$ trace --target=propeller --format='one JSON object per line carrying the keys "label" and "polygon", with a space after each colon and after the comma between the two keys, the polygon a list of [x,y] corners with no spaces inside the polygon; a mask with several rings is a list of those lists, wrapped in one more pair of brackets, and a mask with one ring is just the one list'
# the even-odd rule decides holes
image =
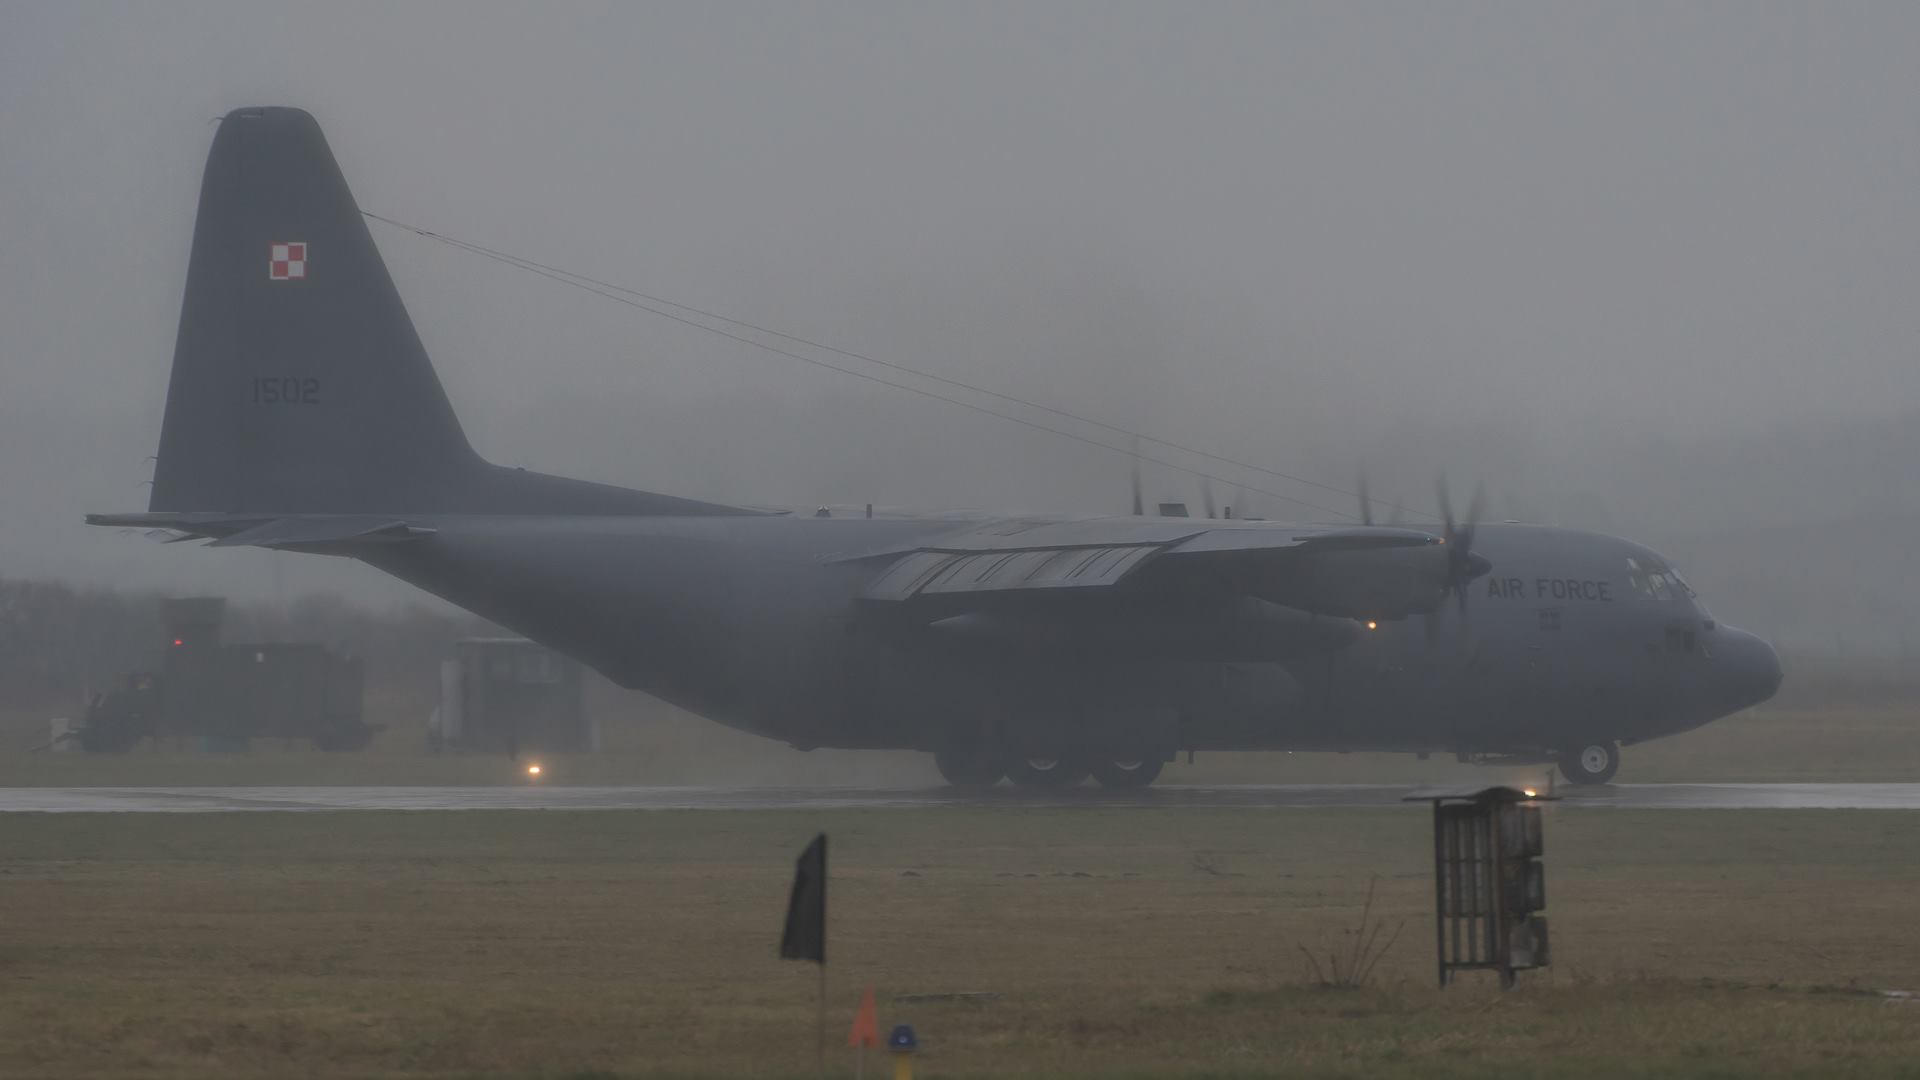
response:
{"label": "propeller", "polygon": [[1444,526],[1443,536],[1447,549],[1447,572],[1444,590],[1453,592],[1460,614],[1465,617],[1467,604],[1466,584],[1489,571],[1492,563],[1472,551],[1478,520],[1484,512],[1484,486],[1477,483],[1463,519],[1454,518],[1448,485],[1444,473],[1437,480],[1437,493]]}
{"label": "propeller", "polygon": [[[1491,570],[1491,562],[1472,550],[1478,521],[1484,511],[1484,487],[1478,483],[1463,518],[1456,519],[1446,478],[1442,472],[1436,482],[1437,496],[1443,523],[1443,540],[1446,550],[1446,567],[1442,590],[1442,600],[1451,592],[1460,616],[1463,620],[1467,617],[1468,597],[1467,584]],[[1429,638],[1437,631],[1434,611],[1425,617]]]}
{"label": "propeller", "polygon": [[1131,477],[1132,515],[1137,517],[1144,516],[1144,508],[1142,490],[1142,482],[1140,461],[1137,454],[1131,458]]}
{"label": "propeller", "polygon": [[1363,471],[1358,475],[1357,494],[1362,524],[1370,527],[1375,524],[1370,501],[1367,474]]}
{"label": "propeller", "polygon": [[1219,516],[1213,492],[1211,479],[1203,477],[1202,490],[1202,499],[1205,516],[1208,520],[1218,519]]}

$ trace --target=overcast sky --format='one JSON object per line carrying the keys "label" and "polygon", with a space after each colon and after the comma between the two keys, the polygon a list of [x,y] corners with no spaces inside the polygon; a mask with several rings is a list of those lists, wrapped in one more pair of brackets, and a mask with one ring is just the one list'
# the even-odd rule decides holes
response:
{"label": "overcast sky", "polygon": [[[80,526],[85,511],[144,509],[202,168],[216,116],[244,104],[299,104],[319,117],[363,208],[632,287],[1331,483],[1373,469],[1376,489],[1426,508],[1435,465],[1489,484],[1499,506],[1577,524],[1615,525],[1642,485],[1671,478],[1646,447],[1710,448],[1686,491],[1735,491],[1765,514],[1766,490],[1733,485],[1741,451],[1786,431],[1846,431],[1920,415],[1920,4],[864,4],[506,5],[30,4],[0,3],[0,574],[246,591],[374,581],[372,572],[264,555],[172,549]],[[704,498],[787,503],[842,501],[1037,509],[1124,508],[1127,464],[1118,455],[770,355],[376,224],[375,234],[474,443],[493,460]],[[1224,471],[1329,509],[1352,510],[1345,496]],[[1151,495],[1197,498],[1196,482],[1151,469]],[[1687,533],[1663,502],[1654,531]],[[1268,499],[1269,515],[1327,515]]]}

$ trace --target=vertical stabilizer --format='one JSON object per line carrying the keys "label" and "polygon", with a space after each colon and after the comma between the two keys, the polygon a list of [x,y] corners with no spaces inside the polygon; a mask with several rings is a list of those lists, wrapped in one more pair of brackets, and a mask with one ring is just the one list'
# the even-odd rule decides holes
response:
{"label": "vertical stabilizer", "polygon": [[313,116],[294,107],[236,109],[221,121],[206,165],[150,506],[150,511],[252,513],[739,514],[746,510],[495,466],[480,459],[467,440],[336,162]]}
{"label": "vertical stabilizer", "polygon": [[175,511],[310,512],[437,509],[487,468],[471,450],[317,122],[303,110],[273,107],[235,110],[219,126],[205,171],[150,509]]}

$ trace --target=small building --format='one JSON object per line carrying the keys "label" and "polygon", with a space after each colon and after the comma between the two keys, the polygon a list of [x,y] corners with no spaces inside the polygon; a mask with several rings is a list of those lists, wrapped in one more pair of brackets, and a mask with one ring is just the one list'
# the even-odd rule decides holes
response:
{"label": "small building", "polygon": [[580,663],[528,640],[516,638],[468,638],[454,642],[453,657],[441,663],[441,699],[429,724],[429,742],[436,750],[444,747],[505,753],[511,756],[536,752],[579,753],[599,750],[599,728],[584,704],[584,669]]}

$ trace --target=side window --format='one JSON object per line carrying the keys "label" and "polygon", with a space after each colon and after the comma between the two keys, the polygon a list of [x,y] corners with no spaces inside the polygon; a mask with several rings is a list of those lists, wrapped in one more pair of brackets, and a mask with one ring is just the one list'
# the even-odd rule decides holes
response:
{"label": "side window", "polygon": [[1656,561],[1645,562],[1630,555],[1626,560],[1629,594],[1635,597],[1657,601],[1687,602],[1696,595],[1675,570]]}
{"label": "side window", "polygon": [[1629,594],[1638,599],[1657,599],[1653,584],[1647,571],[1636,558],[1630,556],[1626,559]]}

